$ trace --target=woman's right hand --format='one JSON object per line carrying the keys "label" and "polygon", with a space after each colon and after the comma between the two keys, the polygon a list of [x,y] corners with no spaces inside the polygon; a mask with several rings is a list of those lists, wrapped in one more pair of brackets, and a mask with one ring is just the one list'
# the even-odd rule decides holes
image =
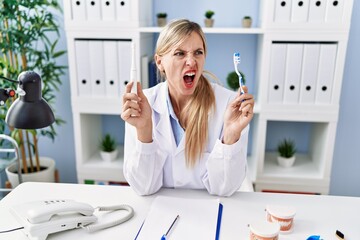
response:
{"label": "woman's right hand", "polygon": [[137,130],[138,139],[142,142],[152,142],[152,111],[147,99],[142,90],[141,85],[138,81],[137,84],[137,94],[131,93],[131,89],[134,82],[129,82],[126,86],[125,92],[123,95],[123,105],[122,109],[121,118],[136,128]]}

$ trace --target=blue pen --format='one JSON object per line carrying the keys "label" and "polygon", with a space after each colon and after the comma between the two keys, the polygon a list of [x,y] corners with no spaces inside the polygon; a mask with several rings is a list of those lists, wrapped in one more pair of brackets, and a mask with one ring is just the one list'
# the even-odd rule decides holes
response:
{"label": "blue pen", "polygon": [[161,240],[167,240],[167,237],[171,230],[174,225],[178,219],[179,217],[179,216],[178,214],[167,231],[161,238]]}

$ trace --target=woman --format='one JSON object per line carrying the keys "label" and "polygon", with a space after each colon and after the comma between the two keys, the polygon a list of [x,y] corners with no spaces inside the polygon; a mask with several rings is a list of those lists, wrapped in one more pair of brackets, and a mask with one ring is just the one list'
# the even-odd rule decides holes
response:
{"label": "woman", "polygon": [[246,175],[246,164],[248,129],[248,125],[252,118],[254,101],[252,95],[248,93],[246,86],[244,94],[235,93],[216,84],[211,84],[203,74],[203,70],[207,48],[204,34],[200,26],[196,23],[183,19],[170,22],[159,35],[154,58],[158,69],[158,73],[164,81],[154,87],[143,91],[138,83],[138,94],[131,93],[132,82],[126,86],[126,92],[123,96],[123,110],[121,116],[126,123],[125,134],[124,167],[124,175],[131,187],[140,195],[146,195],[155,193],[162,187],[205,189],[211,194],[223,196],[230,196],[239,188]]}

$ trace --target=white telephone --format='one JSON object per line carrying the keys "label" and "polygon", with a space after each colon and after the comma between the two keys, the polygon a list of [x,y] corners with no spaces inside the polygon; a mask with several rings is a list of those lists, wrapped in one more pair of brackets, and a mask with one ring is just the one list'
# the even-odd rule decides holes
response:
{"label": "white telephone", "polygon": [[98,207],[99,211],[103,211],[124,210],[129,211],[127,215],[119,220],[103,224],[98,224],[94,227],[89,224],[96,222],[98,218],[94,214],[95,209],[90,205],[86,203],[82,203],[71,200],[46,200],[40,201],[30,202],[11,207],[11,211],[20,224],[24,227],[24,231],[28,238],[34,240],[45,240],[49,234],[81,227],[86,229],[91,232],[117,225],[130,219],[134,214],[133,209],[127,205],[122,205],[106,207]]}

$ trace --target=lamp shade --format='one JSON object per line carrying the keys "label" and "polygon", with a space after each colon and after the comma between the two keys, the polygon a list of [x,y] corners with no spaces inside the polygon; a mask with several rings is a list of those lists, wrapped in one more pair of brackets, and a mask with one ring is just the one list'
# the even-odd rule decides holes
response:
{"label": "lamp shade", "polygon": [[41,93],[41,77],[36,73],[32,71],[27,71],[20,74],[18,78],[19,84],[19,88],[24,89],[25,94],[16,99],[9,109],[6,116],[5,120],[7,124],[11,127],[22,129],[34,129],[43,128],[48,126],[52,124],[55,120],[54,115],[50,107],[46,101],[42,98]]}

